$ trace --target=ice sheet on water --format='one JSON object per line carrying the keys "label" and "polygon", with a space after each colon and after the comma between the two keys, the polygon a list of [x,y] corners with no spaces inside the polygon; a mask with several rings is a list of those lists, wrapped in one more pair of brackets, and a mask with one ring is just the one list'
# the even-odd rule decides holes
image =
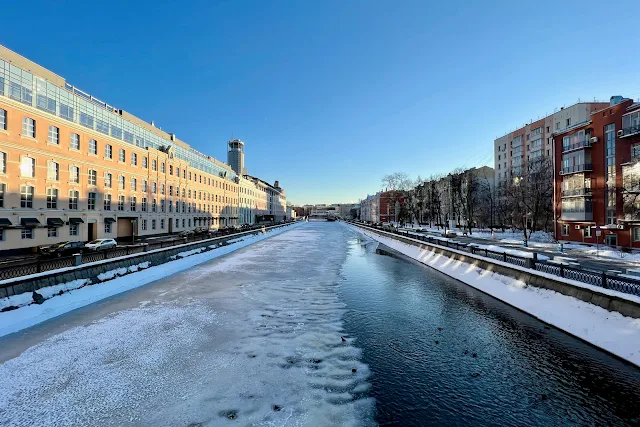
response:
{"label": "ice sheet on water", "polygon": [[0,414],[7,424],[112,425],[232,425],[351,426],[373,424],[373,401],[367,397],[369,370],[360,360],[360,349],[341,327],[345,307],[337,293],[339,271],[346,256],[343,234],[333,232],[328,239],[316,224],[287,232],[228,257],[192,268],[164,286],[168,289],[179,289],[181,297],[166,297],[161,281],[157,285],[157,299],[141,298],[140,307],[121,312],[52,337],[0,366],[0,374],[5,386],[0,388]]}

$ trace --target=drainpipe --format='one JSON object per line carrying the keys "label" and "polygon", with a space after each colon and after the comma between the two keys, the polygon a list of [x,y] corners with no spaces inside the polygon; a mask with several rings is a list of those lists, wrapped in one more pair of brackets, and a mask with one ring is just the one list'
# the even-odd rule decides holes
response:
{"label": "drainpipe", "polygon": [[556,241],[557,239],[557,225],[556,202],[556,193],[557,189],[556,182],[556,162],[555,141],[555,137],[552,137],[552,143],[551,148],[552,158],[553,180],[553,188],[552,203],[553,207],[552,211],[553,217],[553,224],[554,230],[553,235]]}

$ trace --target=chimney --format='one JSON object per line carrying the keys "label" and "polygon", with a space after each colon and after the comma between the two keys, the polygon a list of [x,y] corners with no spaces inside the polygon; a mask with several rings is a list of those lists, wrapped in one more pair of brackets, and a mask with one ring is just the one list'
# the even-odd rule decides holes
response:
{"label": "chimney", "polygon": [[155,127],[155,124],[153,120],[151,122],[151,126],[154,127]]}

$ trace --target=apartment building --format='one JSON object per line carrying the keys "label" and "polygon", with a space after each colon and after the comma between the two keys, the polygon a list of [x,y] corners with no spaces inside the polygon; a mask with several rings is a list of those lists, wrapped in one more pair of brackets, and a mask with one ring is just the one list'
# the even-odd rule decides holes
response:
{"label": "apartment building", "polygon": [[554,208],[557,221],[555,232],[557,239],[590,243],[605,243],[612,246],[640,248],[640,103],[634,103],[631,99],[612,97],[609,105],[591,113],[587,122],[555,135],[555,199]]}
{"label": "apartment building", "polygon": [[495,182],[497,186],[506,180],[521,176],[528,162],[545,157],[551,157],[553,150],[553,135],[588,121],[591,113],[608,106],[607,102],[579,102],[569,107],[563,108],[556,112],[543,118],[530,123],[499,138],[494,141],[494,164]]}
{"label": "apartment building", "polygon": [[125,241],[136,237],[179,232],[197,227],[228,226],[254,222],[257,214],[270,207],[284,219],[285,194],[282,189],[265,190],[253,180],[247,180],[227,164],[194,149],[174,134],[168,133],[69,84],[61,77],[0,45],[0,250],[30,248],[68,240],[88,241],[98,238],[118,238]]}

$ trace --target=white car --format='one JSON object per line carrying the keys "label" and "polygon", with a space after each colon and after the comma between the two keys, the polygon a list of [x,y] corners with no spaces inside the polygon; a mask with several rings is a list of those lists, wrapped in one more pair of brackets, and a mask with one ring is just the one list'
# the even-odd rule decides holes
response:
{"label": "white car", "polygon": [[84,245],[87,250],[92,250],[94,251],[110,249],[117,247],[117,242],[113,239],[96,239]]}

